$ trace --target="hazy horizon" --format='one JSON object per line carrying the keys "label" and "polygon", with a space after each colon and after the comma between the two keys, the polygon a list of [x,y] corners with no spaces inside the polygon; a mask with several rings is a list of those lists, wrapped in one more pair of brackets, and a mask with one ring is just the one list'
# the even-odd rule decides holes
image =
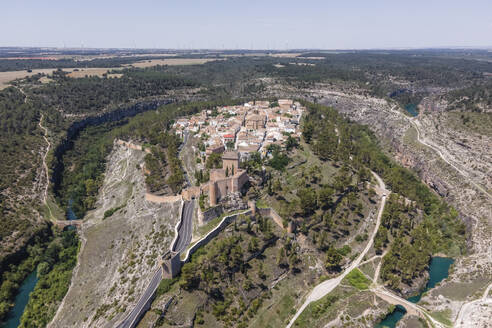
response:
{"label": "hazy horizon", "polygon": [[110,48],[131,49],[242,49],[273,50],[296,49],[352,50],[455,48],[492,48],[492,1],[475,0],[466,2],[454,0],[399,2],[384,0],[371,2],[363,1],[348,1],[344,3],[325,1],[253,1],[247,3],[226,1],[194,1],[186,2],[166,1],[155,3],[150,0],[144,0],[137,3],[126,1],[89,1],[75,3],[58,0],[43,2],[28,0],[3,3],[0,26],[4,32],[0,41],[0,47]]}

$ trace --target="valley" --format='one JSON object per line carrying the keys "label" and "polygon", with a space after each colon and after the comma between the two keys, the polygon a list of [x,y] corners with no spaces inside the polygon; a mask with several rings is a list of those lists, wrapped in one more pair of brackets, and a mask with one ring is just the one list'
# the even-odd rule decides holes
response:
{"label": "valley", "polygon": [[[2,312],[6,317],[22,281],[37,271],[39,280],[20,320],[20,326],[76,327],[340,327],[374,327],[402,304],[407,313],[393,324],[405,327],[461,327],[485,325],[490,314],[492,207],[490,104],[481,98],[470,104],[452,92],[475,92],[463,86],[486,85],[487,77],[462,72],[488,71],[488,62],[444,60],[440,63],[425,52],[419,53],[428,60],[425,65],[396,52],[383,59],[384,55],[295,53],[291,54],[245,55],[223,52],[218,60],[199,55],[195,58],[142,59],[133,68],[122,62],[118,79],[104,76],[71,77],[59,72],[17,80],[1,92],[2,136],[13,135],[1,148],[9,160],[2,163],[1,203],[4,226],[2,234]],[[399,67],[413,61],[417,73],[426,65],[453,67],[447,73],[448,80],[409,79]],[[453,259],[445,278],[426,290],[429,275],[433,281],[434,260],[441,258]],[[166,263],[168,251],[176,251],[179,265]],[[384,69],[375,70],[370,61],[382,63]],[[102,68],[120,60],[107,58]],[[77,230],[64,228],[70,219]],[[413,116],[404,108],[412,104]]]}

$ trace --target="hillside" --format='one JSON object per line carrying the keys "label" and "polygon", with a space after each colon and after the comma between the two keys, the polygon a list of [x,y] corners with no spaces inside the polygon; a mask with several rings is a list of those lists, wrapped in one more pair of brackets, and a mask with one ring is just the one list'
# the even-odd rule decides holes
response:
{"label": "hillside", "polygon": [[[252,327],[258,326],[273,327],[288,323],[306,292],[319,282],[338,275],[351,264],[369,241],[368,236],[374,233],[376,208],[379,204],[369,169],[379,172],[394,192],[386,204],[373,246],[363,259],[369,261],[383,254],[380,266],[382,283],[401,295],[411,294],[421,289],[431,255],[442,253],[455,255],[464,250],[464,227],[459,221],[455,212],[440,200],[411,173],[397,165],[384,155],[367,129],[344,119],[331,108],[306,103],[309,112],[304,118],[302,143],[281,154],[273,148],[271,159],[263,161],[254,157],[244,163],[254,182],[244,197],[258,200],[258,204],[275,208],[285,221],[282,228],[268,218],[258,216],[251,218],[240,216],[215,239],[192,256],[191,261],[183,266],[181,275],[174,280],[163,280],[152,310],[143,319],[140,326],[145,328],[154,322],[161,327],[181,325]],[[368,301],[368,284],[354,289],[343,284],[322,302],[322,307],[315,316],[317,323],[340,322],[370,326],[379,321],[386,313],[387,303],[380,298],[376,305]],[[299,228],[293,235],[284,233],[289,221]],[[332,310],[341,304],[352,304],[343,314]],[[305,326],[304,320],[302,315],[296,322],[296,326]],[[357,279],[348,278],[354,286]],[[279,156],[286,156],[286,161],[280,161]],[[439,239],[446,234],[450,239]]]}
{"label": "hillside", "polygon": [[[411,51],[332,53],[307,53],[288,56],[243,54],[225,52],[213,55],[217,60],[195,65],[161,65],[145,67],[121,67],[136,59],[125,57],[96,60],[85,65],[92,67],[121,66],[118,79],[106,76],[73,78],[60,70],[50,75],[36,75],[12,82],[12,86],[0,91],[0,150],[4,156],[0,162],[0,272],[1,276],[0,315],[4,319],[24,278],[46,259],[39,255],[63,238],[51,223],[72,215],[89,222],[91,213],[102,211],[100,201],[109,165],[114,155],[113,143],[116,138],[135,141],[153,149],[144,161],[147,169],[147,187],[159,194],[174,194],[186,185],[186,174],[201,179],[196,156],[201,136],[195,136],[193,147],[178,157],[181,139],[174,136],[171,127],[177,118],[221,105],[242,103],[254,99],[290,98],[308,101],[309,115],[304,117],[302,138],[285,149],[272,147],[267,158],[251,158],[244,167],[252,177],[250,187],[243,200],[256,199],[259,207],[273,207],[287,225],[298,226],[294,246],[308,255],[298,257],[299,271],[275,266],[277,253],[291,242],[273,226],[271,232],[279,238],[265,249],[264,259],[247,260],[252,253],[243,251],[240,262],[249,263],[254,286],[245,299],[245,314],[256,299],[257,314],[251,313],[252,318],[260,321],[268,306],[277,307],[283,322],[289,318],[304,292],[325,276],[334,276],[362,250],[374,225],[370,219],[380,203],[372,190],[375,184],[370,171],[379,174],[392,192],[385,209],[382,230],[368,256],[384,257],[380,265],[382,282],[396,294],[407,297],[425,284],[427,266],[432,255],[446,254],[455,258],[450,277],[426,296],[420,303],[430,310],[445,311],[447,321],[468,315],[491,281],[489,248],[490,222],[490,100],[489,89],[492,65],[486,52],[439,51]],[[241,318],[239,301],[225,278],[221,293],[231,296],[230,307],[217,316],[213,315],[215,300],[208,289],[187,290],[176,281],[169,291],[200,295],[200,302],[193,305],[208,324]],[[268,271],[265,286],[270,286],[279,278],[300,287],[282,304],[282,281],[277,292],[263,289],[258,274],[259,262]],[[245,249],[253,237],[261,241],[264,235],[230,227],[217,241],[243,236]],[[335,293],[341,298],[325,303],[326,310],[346,297],[364,299],[364,294],[342,285]],[[73,266],[60,267],[66,257],[56,255],[49,267],[53,278],[61,269],[68,278]],[[64,279],[60,292],[39,313],[52,313],[68,287],[68,279]],[[53,62],[2,62],[0,70],[9,70],[14,65],[52,66]],[[210,244],[202,256],[204,262],[217,250]],[[59,68],[73,66],[74,60],[56,62]],[[209,55],[184,55],[177,57],[207,59]],[[153,306],[158,311],[165,300],[164,295]],[[111,322],[109,310],[98,320]],[[326,253],[338,262],[327,266]],[[193,310],[185,317],[173,318],[178,322],[189,320]],[[259,227],[260,217],[250,223]],[[385,312],[372,307],[372,314]],[[108,234],[114,228],[106,222]]]}

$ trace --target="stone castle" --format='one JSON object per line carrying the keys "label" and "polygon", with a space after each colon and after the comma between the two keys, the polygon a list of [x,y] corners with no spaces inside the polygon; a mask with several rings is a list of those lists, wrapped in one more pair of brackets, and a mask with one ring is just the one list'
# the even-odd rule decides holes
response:
{"label": "stone castle", "polygon": [[[236,151],[225,151],[222,155],[222,168],[210,170],[210,181],[199,186],[188,187],[182,190],[181,194],[168,196],[160,196],[147,192],[144,198],[148,201],[159,203],[169,203],[181,200],[190,200],[198,197],[204,193],[209,195],[209,206],[212,207],[216,206],[220,200],[232,194],[240,192],[242,188],[249,179],[246,171],[240,168],[240,154]],[[143,150],[150,153],[150,149],[121,140],[117,140],[116,144],[129,148],[137,150]],[[143,169],[145,173],[145,167]]]}
{"label": "stone castle", "polygon": [[245,170],[239,169],[239,161],[240,163],[239,153],[235,151],[228,151],[222,154],[222,163],[223,165],[222,169],[214,169],[210,171],[210,182],[208,183],[209,203],[210,206],[216,206],[218,201],[230,194],[240,192],[245,183],[249,180],[249,178]]}

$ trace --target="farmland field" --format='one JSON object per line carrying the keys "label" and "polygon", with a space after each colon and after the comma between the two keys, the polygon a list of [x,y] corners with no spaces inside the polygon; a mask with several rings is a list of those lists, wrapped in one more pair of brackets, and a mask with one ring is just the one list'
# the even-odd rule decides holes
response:
{"label": "farmland field", "polygon": [[202,58],[171,58],[167,59],[157,59],[134,62],[131,66],[141,68],[150,67],[158,65],[167,65],[171,66],[186,65],[192,65],[203,64],[208,62],[217,60],[218,59]]}

